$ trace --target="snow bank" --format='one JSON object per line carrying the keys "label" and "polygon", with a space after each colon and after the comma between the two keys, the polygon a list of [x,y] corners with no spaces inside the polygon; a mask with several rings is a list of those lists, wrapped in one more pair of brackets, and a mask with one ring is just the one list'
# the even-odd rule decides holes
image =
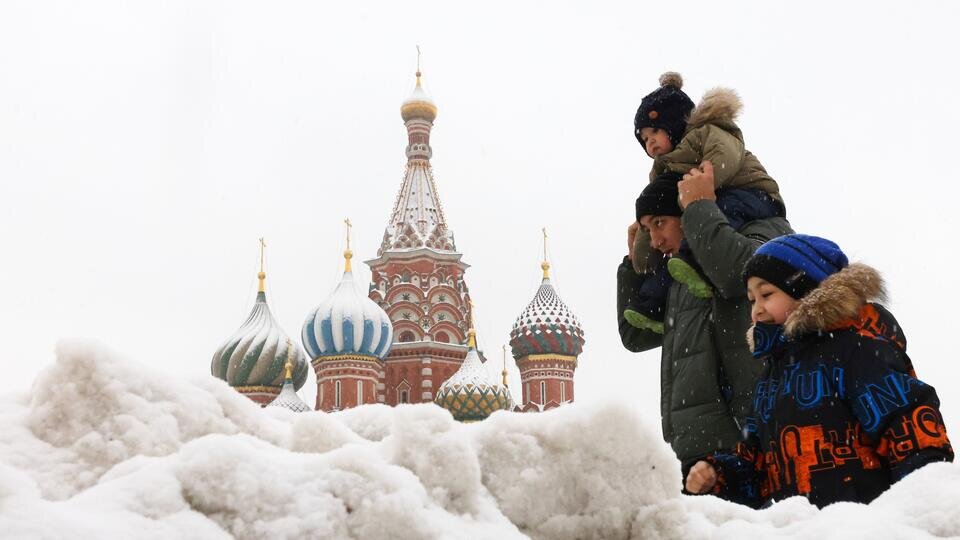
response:
{"label": "snow bank", "polygon": [[960,536],[960,465],[932,465],[907,478],[871,505],[837,504],[820,511],[798,497],[758,512],[709,497],[681,497],[678,465],[657,431],[628,404],[572,405],[541,414],[497,413],[483,423],[459,424],[436,405],[368,406],[333,414],[262,409],[212,377],[191,383],[166,377],[156,369],[133,363],[92,342],[62,342],[55,364],[40,375],[29,394],[0,396],[0,534],[16,537],[259,538],[631,538],[850,537]]}

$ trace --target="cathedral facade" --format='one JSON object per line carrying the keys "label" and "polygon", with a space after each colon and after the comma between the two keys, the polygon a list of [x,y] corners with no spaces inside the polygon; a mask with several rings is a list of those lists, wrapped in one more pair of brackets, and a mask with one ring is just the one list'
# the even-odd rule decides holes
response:
{"label": "cathedral facade", "polygon": [[[450,410],[457,420],[476,421],[499,409],[540,411],[574,401],[573,376],[584,339],[578,319],[560,299],[549,280],[549,263],[543,262],[543,281],[535,296],[515,322],[509,340],[521,377],[520,401],[515,403],[507,386],[505,365],[502,381],[488,375],[477,348],[470,310],[470,293],[464,276],[469,266],[462,259],[444,214],[431,165],[430,135],[438,110],[423,88],[419,70],[412,95],[401,105],[401,116],[407,131],[405,174],[375,258],[365,261],[372,274],[365,294],[353,277],[349,244],[344,256],[344,276],[332,294],[306,317],[300,336],[318,382],[315,410],[334,411],[370,403],[397,404],[434,402]],[[210,371],[262,405],[269,403],[302,410],[294,391],[305,383],[307,361],[299,346],[282,348],[286,337],[268,312],[261,278],[261,293],[248,321],[216,352]],[[256,336],[265,312],[279,332],[269,345],[258,345]]]}

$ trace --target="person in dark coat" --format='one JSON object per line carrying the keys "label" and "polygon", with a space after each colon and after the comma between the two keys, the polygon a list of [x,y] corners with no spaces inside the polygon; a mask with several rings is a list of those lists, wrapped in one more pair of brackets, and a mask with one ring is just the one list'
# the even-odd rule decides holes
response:
{"label": "person in dark coat", "polygon": [[934,387],[918,379],[906,351],[906,339],[894,316],[876,301],[885,298],[883,282],[878,272],[865,264],[851,263],[835,243],[819,237],[796,234],[777,238],[760,247],[746,265],[744,274],[752,307],[751,350],[764,367],[756,387],[753,410],[747,422],[747,438],[730,453],[717,453],[691,467],[684,484],[690,493],[709,493],[756,508],[770,501],[800,495],[819,507],[842,501],[869,503],[894,483],[928,463],[953,460],[953,452],[939,408],[939,401]]}
{"label": "person in dark coat", "polygon": [[[720,449],[731,450],[740,439],[744,418],[749,412],[759,366],[747,349],[745,334],[750,324],[750,310],[741,274],[744,265],[760,244],[772,238],[793,232],[785,219],[776,217],[748,222],[734,230],[716,202],[712,164],[705,163],[702,170],[690,171],[680,182],[662,185],[673,190],[660,199],[676,207],[678,196],[682,215],[644,215],[644,226],[635,223],[628,228],[627,241],[629,255],[623,258],[617,270],[617,312],[619,331],[624,347],[634,353],[662,347],[660,364],[662,433],[685,468]],[[717,289],[711,298],[699,298],[679,283],[673,282],[668,288],[663,333],[637,328],[623,318],[624,307],[636,301],[648,280],[656,279],[652,269],[663,263],[665,255],[677,249],[682,240],[686,240],[692,253]],[[677,214],[679,209],[667,210],[665,205],[657,214]],[[643,262],[640,271],[635,270],[632,260]]]}

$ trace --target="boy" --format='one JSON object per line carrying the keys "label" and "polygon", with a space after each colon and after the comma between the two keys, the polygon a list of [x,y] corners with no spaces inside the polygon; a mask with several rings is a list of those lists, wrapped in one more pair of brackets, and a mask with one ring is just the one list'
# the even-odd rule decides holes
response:
{"label": "boy", "polygon": [[953,456],[934,388],[917,379],[906,351],[906,341],[895,319],[885,308],[870,301],[884,297],[883,282],[877,271],[863,264],[850,264],[836,243],[818,237],[796,234],[777,238],[760,247],[745,265],[744,275],[752,308],[751,346],[754,356],[766,364],[756,386],[753,411],[747,426],[748,437],[730,454],[718,453],[694,465],[684,479],[690,493],[711,493],[755,508],[770,500],[800,495],[819,507],[840,501],[868,503],[907,474],[931,462],[952,461]]}
{"label": "boy", "polygon": [[[736,231],[748,221],[773,217],[785,217],[785,209],[777,185],[754,156],[744,148],[742,133],[733,121],[743,106],[733,90],[716,89],[707,93],[697,108],[681,89],[683,82],[679,74],[668,72],[660,77],[661,88],[644,97],[635,117],[635,135],[654,162],[650,177],[651,182],[665,173],[685,174],[705,161],[711,161],[715,168],[716,203]],[[704,277],[701,269],[685,242],[669,261],[658,261],[653,269],[642,261],[634,261],[634,269],[639,273],[653,273],[657,278],[646,284],[644,293],[636,304],[627,306],[623,316],[636,328],[662,331],[663,302],[672,277],[689,288],[694,295],[703,298],[711,297],[714,289]],[[639,234],[636,242],[645,243],[649,240],[645,234]]]}

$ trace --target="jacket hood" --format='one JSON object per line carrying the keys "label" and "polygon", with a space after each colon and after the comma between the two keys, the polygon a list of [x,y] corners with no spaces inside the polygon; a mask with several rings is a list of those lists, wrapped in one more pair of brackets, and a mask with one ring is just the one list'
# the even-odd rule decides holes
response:
{"label": "jacket hood", "polygon": [[[873,306],[870,302],[886,300],[886,294],[884,282],[878,271],[871,267],[861,263],[853,263],[838,272],[827,277],[812,291],[802,298],[784,323],[784,336],[790,340],[811,332],[833,330],[849,326],[861,326],[874,322],[865,319],[875,318],[892,319],[892,315],[880,306]],[[754,326],[747,330],[747,340],[750,350],[754,351]],[[899,327],[893,323],[893,330],[899,334]],[[885,334],[885,332],[869,332],[875,334]]]}
{"label": "jacket hood", "polygon": [[697,106],[691,111],[688,121],[688,130],[707,124],[730,124],[737,118],[743,106],[740,98],[734,90],[727,88],[715,88],[706,92]]}

